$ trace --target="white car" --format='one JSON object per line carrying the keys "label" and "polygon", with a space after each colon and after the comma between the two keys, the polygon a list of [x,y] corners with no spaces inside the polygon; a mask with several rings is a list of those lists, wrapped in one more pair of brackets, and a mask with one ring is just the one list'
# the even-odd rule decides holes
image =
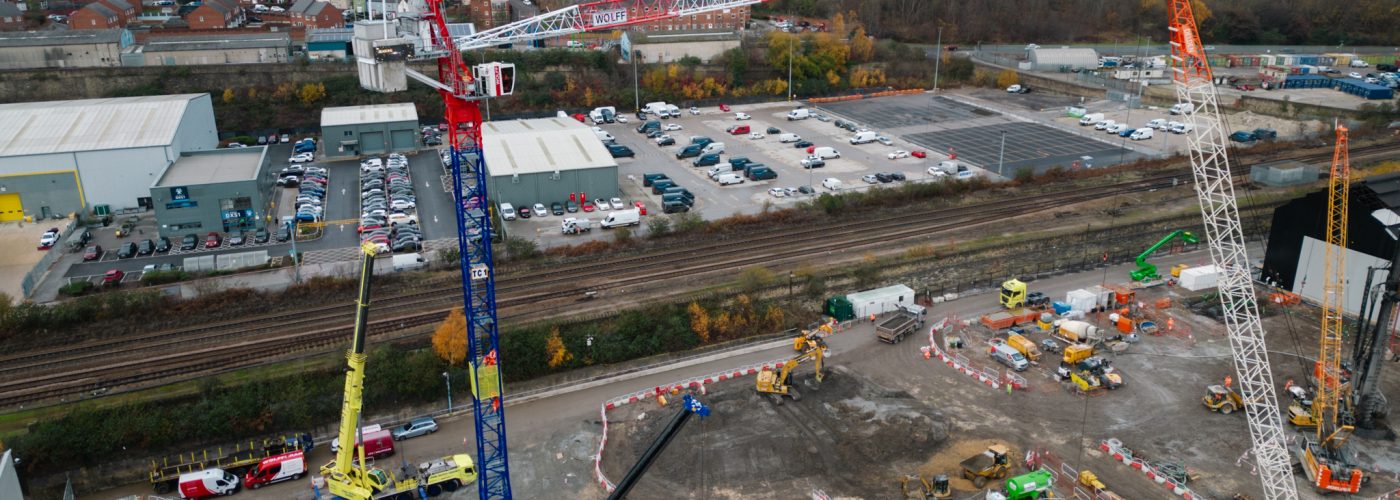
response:
{"label": "white car", "polygon": [[1099,131],[1105,130],[1116,125],[1116,122],[1113,120],[1105,120],[1098,123],[1094,126],[1095,130],[1101,130]]}
{"label": "white car", "polygon": [[835,178],[827,178],[822,181],[821,185],[825,188],[834,191],[838,190],[842,188],[842,183],[839,179]]}
{"label": "white car", "polygon": [[291,163],[306,163],[314,161],[314,153],[300,153],[290,157],[288,161]]}
{"label": "white car", "polygon": [[862,177],[863,181],[869,184],[875,184],[879,183],[877,176],[873,174],[867,174]]}
{"label": "white car", "polygon": [[543,217],[547,216],[549,212],[546,207],[543,203],[535,203],[532,208],[535,216],[538,217]]}
{"label": "white car", "polygon": [[619,198],[615,197],[610,199],[611,210],[620,210],[624,209],[625,205],[623,201]]}
{"label": "white car", "polygon": [[691,106],[689,109],[690,114],[695,115],[699,115],[700,111],[698,107]]}
{"label": "white car", "polygon": [[749,114],[742,112],[736,112],[735,115],[736,120],[748,120],[752,118]]}
{"label": "white car", "polygon": [[1005,90],[1009,93],[1019,93],[1022,87],[1018,84],[1014,85],[1011,85]]}
{"label": "white car", "polygon": [[680,124],[670,123],[663,126],[663,131],[675,131],[682,130],[683,127]]}
{"label": "white car", "polygon": [[751,132],[748,136],[749,138],[753,140],[757,140],[765,138],[765,134],[761,132]]}
{"label": "white car", "polygon": [[228,148],[234,149],[241,148],[247,148],[248,146],[241,143],[235,142],[231,142],[225,147]]}
{"label": "white car", "polygon": [[674,139],[672,137],[667,134],[663,134],[658,136],[654,139],[657,144],[659,144],[666,140],[670,139]]}
{"label": "white car", "polygon": [[415,202],[403,199],[396,199],[389,204],[390,208],[403,210],[416,208],[416,204]]}
{"label": "white car", "polygon": [[54,246],[59,239],[60,233],[54,230],[49,230],[42,234],[40,241],[40,247],[47,248]]}
{"label": "white car", "polygon": [[1363,78],[1363,76],[1357,72],[1351,72],[1348,74],[1348,78],[1359,79]]}
{"label": "white car", "polygon": [[893,160],[897,159],[908,158],[910,154],[906,151],[902,150],[897,150],[887,155],[889,159]]}
{"label": "white car", "polygon": [[885,136],[877,136],[875,140],[883,145],[890,146],[893,144],[893,141],[889,138]]}
{"label": "white car", "polygon": [[779,188],[775,187],[768,190],[768,194],[776,198],[780,198],[788,196],[787,190],[783,188]]}
{"label": "white car", "polygon": [[285,9],[281,7],[275,6],[269,7],[269,11],[275,13],[280,13],[285,12]]}
{"label": "white car", "polygon": [[937,178],[947,177],[947,173],[942,170],[937,166],[930,166],[926,171],[928,175]]}
{"label": "white car", "polygon": [[616,115],[615,114],[615,119],[616,123],[623,124],[628,123],[628,119],[624,116],[620,114]]}

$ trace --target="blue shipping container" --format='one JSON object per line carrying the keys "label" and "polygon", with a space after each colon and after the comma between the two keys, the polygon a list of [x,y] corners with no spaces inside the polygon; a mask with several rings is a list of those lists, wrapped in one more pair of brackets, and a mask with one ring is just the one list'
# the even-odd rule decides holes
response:
{"label": "blue shipping container", "polygon": [[1319,75],[1291,75],[1283,82],[1283,88],[1288,89],[1328,88],[1332,86],[1333,79]]}
{"label": "blue shipping container", "polygon": [[1361,80],[1350,78],[1334,79],[1334,87],[1338,90],[1367,99],[1391,99],[1394,95],[1393,90],[1388,87],[1380,85],[1366,83]]}

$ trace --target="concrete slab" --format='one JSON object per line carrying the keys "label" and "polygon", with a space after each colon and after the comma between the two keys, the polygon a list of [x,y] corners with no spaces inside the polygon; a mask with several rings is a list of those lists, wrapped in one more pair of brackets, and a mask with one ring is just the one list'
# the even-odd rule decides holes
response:
{"label": "concrete slab", "polygon": [[62,227],[68,221],[47,221],[40,223],[12,223],[0,224],[0,255],[7,256],[0,264],[0,291],[6,294],[14,301],[24,300],[22,285],[23,278],[49,251],[62,252],[62,242],[50,250],[37,250],[40,236],[51,227]]}

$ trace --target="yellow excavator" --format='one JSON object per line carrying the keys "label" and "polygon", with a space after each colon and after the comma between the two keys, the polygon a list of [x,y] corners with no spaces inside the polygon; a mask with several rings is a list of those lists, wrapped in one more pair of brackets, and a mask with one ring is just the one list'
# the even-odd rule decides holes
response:
{"label": "yellow excavator", "polygon": [[811,344],[816,340],[819,340],[822,335],[829,335],[833,333],[832,325],[828,324],[823,324],[817,328],[812,330],[801,330],[799,335],[794,337],[793,344],[794,351],[801,352],[805,352],[813,347]]}
{"label": "yellow excavator", "polygon": [[1229,414],[1244,408],[1242,398],[1238,393],[1223,385],[1215,384],[1207,387],[1207,392],[1202,399],[1203,404],[1210,410],[1224,414]]}
{"label": "yellow excavator", "polygon": [[800,400],[800,394],[791,381],[792,373],[803,361],[814,360],[815,364],[815,379],[819,384],[823,379],[823,361],[827,347],[823,339],[818,336],[811,336],[806,342],[806,349],[783,364],[780,371],[775,371],[770,368],[765,368],[758,373],[756,380],[756,390],[761,394],[766,395],[777,404],[781,404],[783,395],[790,397],[795,401]]}

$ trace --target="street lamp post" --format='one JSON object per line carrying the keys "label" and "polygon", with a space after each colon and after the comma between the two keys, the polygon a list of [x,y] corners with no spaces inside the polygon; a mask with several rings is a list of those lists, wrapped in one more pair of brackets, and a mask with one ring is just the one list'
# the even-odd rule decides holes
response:
{"label": "street lamp post", "polygon": [[1004,177],[1003,172],[1004,155],[1004,151],[1006,135],[1006,131],[1002,130],[1001,133],[1001,137],[999,154],[998,161],[998,175]]}
{"label": "street lamp post", "polygon": [[301,283],[300,272],[300,257],[297,251],[296,246],[297,232],[295,224],[291,221],[285,223],[286,228],[289,233],[292,245],[291,256],[294,266],[294,279],[297,284]]}
{"label": "street lamp post", "polygon": [[935,64],[935,72],[933,80],[933,93],[936,94],[938,89],[938,81],[940,65],[942,56],[941,41],[941,37],[942,27],[940,26],[938,30],[938,34],[936,43]]}
{"label": "street lamp post", "polygon": [[789,64],[787,93],[789,97],[788,100],[789,102],[793,100],[795,93],[792,85],[793,65],[793,56],[794,52],[793,48],[795,37],[790,37],[788,60]]}
{"label": "street lamp post", "polygon": [[448,411],[449,413],[453,410],[452,396],[449,372],[443,372],[442,375],[446,381],[447,393],[447,401]]}
{"label": "street lamp post", "polygon": [[640,99],[638,79],[637,52],[638,51],[632,50],[628,57],[632,60],[634,72],[634,101],[635,111],[640,112]]}

